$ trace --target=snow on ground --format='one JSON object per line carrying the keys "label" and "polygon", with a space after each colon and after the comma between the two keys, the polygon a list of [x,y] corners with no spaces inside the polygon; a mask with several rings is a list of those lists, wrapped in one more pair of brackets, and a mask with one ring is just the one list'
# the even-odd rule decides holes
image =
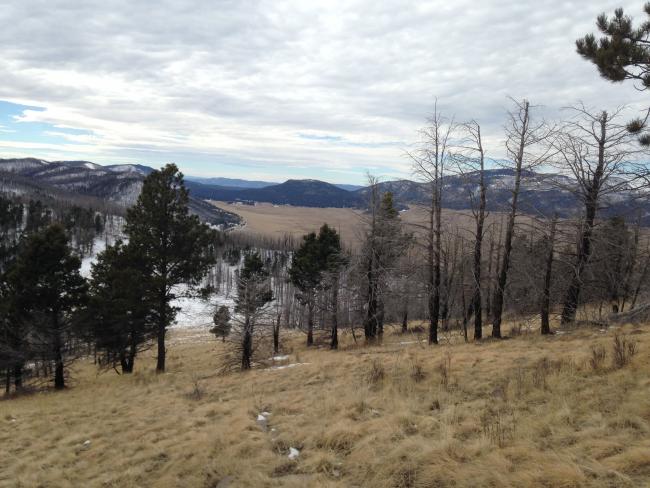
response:
{"label": "snow on ground", "polygon": [[[231,310],[234,308],[234,297],[226,294],[223,290],[216,294],[212,295],[206,300],[196,297],[184,296],[186,291],[186,286],[180,285],[175,289],[175,293],[180,297],[173,301],[171,305],[180,308],[176,318],[176,322],[171,327],[176,328],[203,327],[208,328],[212,326],[212,319],[214,312],[216,306],[224,305],[228,306]],[[105,235],[95,239],[92,252],[82,259],[80,271],[81,275],[89,279],[91,275],[92,265],[96,260],[98,255],[105,250],[108,245],[112,245],[120,235]],[[237,266],[229,266],[228,273],[233,273]]]}

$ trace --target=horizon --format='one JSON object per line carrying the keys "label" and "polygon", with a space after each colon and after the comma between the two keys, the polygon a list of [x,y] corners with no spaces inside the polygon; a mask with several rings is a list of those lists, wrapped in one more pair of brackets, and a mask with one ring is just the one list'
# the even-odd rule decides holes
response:
{"label": "horizon", "polygon": [[562,108],[581,101],[600,110],[628,104],[632,113],[644,105],[645,96],[630,83],[615,85],[595,75],[593,67],[575,52],[575,38],[596,30],[595,17],[621,6],[635,19],[643,18],[639,2],[598,1],[580,9],[560,0],[534,5],[518,2],[431,2],[406,10],[399,2],[377,5],[371,2],[274,3],[260,0],[253,6],[230,4],[216,11],[200,3],[189,0],[161,6],[155,13],[137,1],[121,11],[98,1],[60,8],[27,6],[28,2],[11,2],[0,14],[4,26],[0,62],[6,75],[0,94],[0,150],[5,157],[33,156],[50,160],[86,159],[101,164],[142,164],[154,167],[173,160],[184,173],[202,177],[223,177],[270,181],[316,178],[340,184],[363,184],[366,171],[390,179],[412,178],[406,150],[418,141],[418,129],[424,126],[437,98],[442,113],[459,121],[475,119],[482,123],[488,154],[497,159],[503,157],[503,130],[509,97],[527,98],[540,107],[540,116],[557,120]]}

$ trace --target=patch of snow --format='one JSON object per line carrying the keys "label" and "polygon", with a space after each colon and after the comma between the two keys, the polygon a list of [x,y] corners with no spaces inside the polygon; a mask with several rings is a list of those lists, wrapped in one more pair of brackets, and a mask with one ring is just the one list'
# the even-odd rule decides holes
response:
{"label": "patch of snow", "polygon": [[266,370],[279,370],[296,367],[294,366],[307,365],[311,363],[292,363],[291,364],[276,366],[271,367],[269,368],[264,369]]}
{"label": "patch of snow", "polygon": [[278,355],[280,356],[276,356],[272,357],[272,360],[275,361],[283,361],[289,359],[289,355]]}
{"label": "patch of snow", "polygon": [[300,455],[300,451],[297,449],[293,447],[290,447],[289,450],[288,458],[291,460],[293,460],[297,459]]}

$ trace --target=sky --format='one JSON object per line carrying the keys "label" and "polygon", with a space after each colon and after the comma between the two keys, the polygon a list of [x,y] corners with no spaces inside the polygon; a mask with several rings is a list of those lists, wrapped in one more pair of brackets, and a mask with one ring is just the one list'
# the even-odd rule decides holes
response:
{"label": "sky", "polygon": [[595,109],[612,109],[625,104],[634,112],[648,105],[650,93],[637,91],[631,83],[613,84],[600,78],[594,66],[576,55],[574,40],[595,29],[595,16],[622,6],[632,17],[643,20],[642,1],[460,0],[406,2],[402,0],[295,0],[156,0],[4,0],[0,13],[0,157],[32,156],[50,160],[81,159],[103,164],[136,163],[157,167],[174,161],[186,174],[280,181],[291,178],[312,178],[338,183],[364,183],[366,171],[387,179],[411,176],[411,166],[405,154],[414,144],[437,98],[439,110],[458,121],[476,119],[482,126],[490,158],[504,157],[503,128],[511,98],[526,98],[539,107],[537,116],[553,119],[563,116],[562,108],[580,101]]}

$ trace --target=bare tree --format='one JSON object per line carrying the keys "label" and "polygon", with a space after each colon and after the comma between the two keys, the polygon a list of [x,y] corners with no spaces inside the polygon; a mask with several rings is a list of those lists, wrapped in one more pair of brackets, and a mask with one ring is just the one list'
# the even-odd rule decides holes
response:
{"label": "bare tree", "polygon": [[370,342],[381,339],[383,335],[385,295],[399,258],[406,250],[411,242],[410,237],[404,233],[398,211],[394,206],[392,192],[381,193],[376,178],[369,176],[370,190],[369,214],[359,264],[363,274],[362,283],[366,290],[364,298],[364,329],[366,340]]}
{"label": "bare tree", "polygon": [[413,164],[413,171],[416,176],[426,182],[429,192],[430,204],[428,210],[428,216],[426,240],[427,250],[427,291],[429,318],[429,331],[428,338],[429,344],[438,344],[438,325],[440,313],[441,267],[442,201],[443,181],[445,166],[448,155],[449,144],[454,130],[453,120],[449,121],[438,110],[436,100],[433,113],[428,120],[428,125],[419,131],[422,139],[420,147],[414,151],[407,153]]}
{"label": "bare tree", "polygon": [[554,215],[550,225],[550,229],[547,241],[547,254],[541,303],[541,334],[546,335],[551,333],[550,324],[550,313],[551,291],[552,272],[554,259],[555,238],[557,221],[557,215]]}
{"label": "bare tree", "polygon": [[501,327],[505,290],[508,278],[517,211],[521,185],[522,171],[530,170],[546,162],[553,147],[549,144],[537,151],[543,142],[547,141],[554,130],[548,127],[544,121],[538,122],[532,121],[531,114],[532,108],[527,100],[517,101],[513,100],[515,107],[508,115],[508,122],[506,126],[506,150],[513,172],[514,179],[507,222],[502,259],[491,305],[491,310],[493,317],[492,337],[501,338]]}
{"label": "bare tree", "polygon": [[474,314],[474,340],[482,339],[482,292],[481,288],[482,248],[486,215],[485,153],[482,139],[480,123],[472,121],[461,125],[464,133],[464,141],[458,151],[453,156],[457,163],[460,172],[468,181],[470,190],[469,195],[471,201],[472,211],[475,222],[473,262],[473,292],[467,316]]}
{"label": "bare tree", "polygon": [[557,165],[564,177],[567,173],[573,177],[569,185],[562,178],[558,178],[557,185],[575,194],[584,209],[583,221],[579,233],[579,243],[571,277],[565,296],[561,318],[562,325],[574,321],[580,300],[584,272],[592,253],[592,243],[594,227],[598,211],[609,195],[625,192],[633,195],[646,184],[648,171],[646,165],[633,161],[639,150],[637,146],[633,145],[634,137],[627,129],[625,124],[618,121],[624,109],[619,108],[610,113],[606,111],[591,111],[582,105],[571,108],[573,116],[565,125],[555,143],[558,154]]}

